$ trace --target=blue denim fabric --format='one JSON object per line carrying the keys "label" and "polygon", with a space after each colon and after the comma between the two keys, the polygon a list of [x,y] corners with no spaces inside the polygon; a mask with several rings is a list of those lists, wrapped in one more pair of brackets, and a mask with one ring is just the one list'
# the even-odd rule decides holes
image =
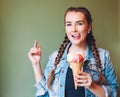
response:
{"label": "blue denim fabric", "polygon": [[[53,66],[58,51],[55,51],[49,58],[47,65],[45,69],[44,76],[40,82],[35,84],[36,90],[37,88],[36,97],[64,97],[65,93],[65,82],[67,70],[68,67],[67,56],[68,47],[71,45],[69,44],[66,49],[62,57],[60,62],[57,66],[56,70],[55,71],[55,78],[52,85],[50,91],[46,86],[46,80],[50,71],[54,68],[54,64]],[[102,86],[105,91],[106,97],[117,97],[117,93],[116,90],[118,86],[117,79],[113,65],[111,61],[110,56],[108,51],[100,48],[98,48],[102,65],[102,71],[106,79],[108,84],[104,84],[103,82]],[[84,72],[86,72],[90,74],[94,82],[96,82],[99,78],[100,74],[98,70],[98,66],[97,65],[90,49],[88,45],[87,48],[87,55],[84,60]],[[88,97],[97,97],[92,92],[87,89],[85,89],[85,96]]]}

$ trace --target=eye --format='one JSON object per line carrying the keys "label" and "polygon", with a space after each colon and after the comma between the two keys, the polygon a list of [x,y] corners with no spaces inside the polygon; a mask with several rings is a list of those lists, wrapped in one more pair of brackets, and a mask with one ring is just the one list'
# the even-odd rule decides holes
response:
{"label": "eye", "polygon": [[83,25],[83,23],[81,22],[76,23],[79,25]]}
{"label": "eye", "polygon": [[73,24],[67,23],[66,26],[71,26]]}

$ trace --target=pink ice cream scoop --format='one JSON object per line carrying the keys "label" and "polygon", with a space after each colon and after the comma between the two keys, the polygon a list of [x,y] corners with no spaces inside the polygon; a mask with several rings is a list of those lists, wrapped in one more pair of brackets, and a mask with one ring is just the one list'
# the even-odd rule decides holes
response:
{"label": "pink ice cream scoop", "polygon": [[80,54],[75,54],[73,58],[73,62],[78,63],[79,63],[84,60],[83,56]]}

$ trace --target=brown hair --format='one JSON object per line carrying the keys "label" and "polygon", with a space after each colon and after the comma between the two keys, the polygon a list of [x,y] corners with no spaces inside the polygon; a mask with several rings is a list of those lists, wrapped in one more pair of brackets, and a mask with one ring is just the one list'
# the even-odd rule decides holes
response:
{"label": "brown hair", "polygon": [[[102,81],[102,74],[103,76],[101,69],[101,61],[100,60],[98,51],[96,45],[94,37],[92,34],[92,29],[91,29],[90,33],[88,33],[86,41],[87,41],[87,42],[90,46],[90,48],[92,52],[98,66],[100,74],[101,75],[98,81],[99,85]],[[49,89],[51,85],[53,80],[54,80],[54,72],[58,63],[59,63],[62,56],[66,47],[70,41],[69,40],[67,36],[68,35],[66,35],[63,42],[60,47],[58,51],[58,53],[54,63],[54,67],[55,67],[50,73],[47,80],[47,85]],[[92,20],[90,12],[85,8],[83,7],[71,7],[67,9],[65,13],[64,20],[68,12],[83,12],[84,14],[88,24],[91,25],[92,24]]]}
{"label": "brown hair", "polygon": [[67,45],[70,41],[69,40],[67,36],[65,36],[64,40],[60,47],[58,51],[57,57],[55,58],[54,67],[54,68],[50,73],[47,79],[47,86],[49,90],[50,88],[50,87],[54,79],[54,72],[56,68],[58,63],[59,63],[62,56]]}

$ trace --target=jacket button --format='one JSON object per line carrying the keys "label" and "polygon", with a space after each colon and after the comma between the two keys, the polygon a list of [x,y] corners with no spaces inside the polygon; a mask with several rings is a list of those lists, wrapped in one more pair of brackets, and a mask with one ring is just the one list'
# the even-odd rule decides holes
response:
{"label": "jacket button", "polygon": [[60,87],[62,87],[62,84],[60,84]]}
{"label": "jacket button", "polygon": [[62,73],[64,73],[64,70],[62,70]]}

